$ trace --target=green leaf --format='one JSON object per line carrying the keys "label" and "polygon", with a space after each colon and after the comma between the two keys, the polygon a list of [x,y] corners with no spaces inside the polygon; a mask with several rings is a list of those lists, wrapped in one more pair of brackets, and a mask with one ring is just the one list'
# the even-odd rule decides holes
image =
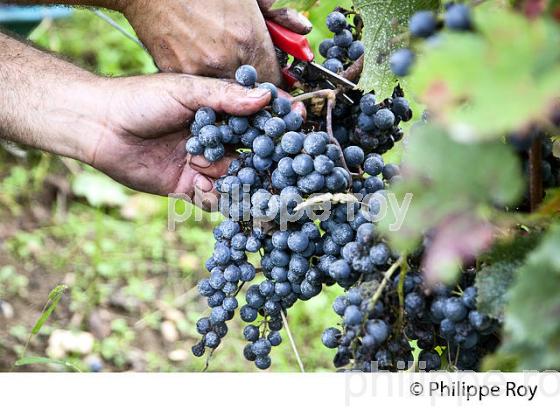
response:
{"label": "green leaf", "polygon": [[493,247],[479,258],[479,262],[485,265],[489,265],[501,262],[522,262],[531,251],[536,248],[542,239],[543,232],[539,230],[535,230],[529,233],[518,231],[513,232],[515,237],[501,240],[493,245]]}
{"label": "green leaf", "polygon": [[121,206],[125,204],[128,199],[123,186],[114,181],[108,177],[98,173],[93,173],[85,172],[76,176],[72,184],[72,189],[75,195],[85,197],[90,205],[95,206]]}
{"label": "green leaf", "polygon": [[514,203],[523,191],[523,181],[519,161],[514,152],[506,144],[497,141],[473,144],[464,144],[454,141],[440,128],[427,125],[415,128],[408,141],[402,164],[404,180],[392,188],[400,203],[407,194],[413,196],[401,230],[393,231],[390,226],[395,221],[390,217],[384,218],[380,223],[380,228],[384,230],[398,249],[404,252],[410,251],[414,248],[425,231],[436,227],[450,215],[471,212],[481,214],[493,212],[496,204],[503,205]]}
{"label": "green leaf", "polygon": [[513,282],[514,274],[521,264],[521,262],[501,262],[488,266],[479,271],[476,278],[477,298],[478,308],[481,312],[501,321],[503,321],[504,310],[506,303],[506,295]]}
{"label": "green leaf", "polygon": [[393,51],[403,46],[404,41],[392,41],[396,35],[406,32],[408,25],[408,18],[418,10],[435,9],[439,7],[440,0],[354,0],[355,7],[362,17],[364,22],[364,31],[363,40],[366,50],[365,55],[364,68],[359,85],[365,91],[375,90],[376,94],[383,98],[391,95],[396,80],[389,67],[388,60]]}
{"label": "green leaf", "polygon": [[[310,9],[317,4],[320,0],[278,0],[273,4],[272,9],[291,8],[300,11],[306,11]],[[337,6],[336,1],[332,0],[326,0],[328,1],[322,0],[321,4],[325,3],[329,4],[331,3],[333,4],[332,8],[334,9]]]}
{"label": "green leaf", "polygon": [[59,285],[54,289],[50,292],[47,303],[41,315],[35,324],[32,330],[32,335],[38,334],[44,324],[50,317],[60,301],[64,293],[67,289],[67,285]]}
{"label": "green leaf", "polygon": [[488,4],[473,9],[477,31],[473,33],[456,33],[444,31],[439,36],[437,42],[425,42],[419,53],[416,64],[410,76],[410,89],[419,94],[422,100],[433,114],[434,119],[447,127],[455,138],[465,141],[481,139],[500,138],[505,132],[527,125],[533,121],[540,121],[560,90],[560,30],[557,25],[547,19],[528,20],[520,14]]}
{"label": "green leaf", "polygon": [[15,366],[23,366],[37,364],[52,364],[61,365],[78,372],[80,372],[79,368],[78,368],[73,364],[69,362],[60,360],[53,359],[45,357],[26,357],[21,359],[20,359],[15,362]]}
{"label": "green leaf", "polygon": [[537,249],[530,254],[524,264],[517,272],[514,284],[510,290],[505,312],[505,341],[501,351],[507,354],[516,354],[519,361],[519,370],[526,369],[534,370],[560,368],[560,322],[558,318],[560,314],[560,250],[560,225],[555,225],[550,229]]}

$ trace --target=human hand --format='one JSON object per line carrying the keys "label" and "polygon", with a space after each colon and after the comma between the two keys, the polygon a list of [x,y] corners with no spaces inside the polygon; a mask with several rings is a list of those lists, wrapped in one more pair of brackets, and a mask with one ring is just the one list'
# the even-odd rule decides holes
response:
{"label": "human hand", "polygon": [[233,78],[235,71],[240,65],[249,64],[257,69],[260,81],[267,81],[280,85],[282,81],[280,68],[270,36],[266,27],[264,17],[276,22],[298,33],[305,34],[311,30],[311,25],[307,19],[294,11],[286,9],[270,10],[274,0],[207,0],[203,2],[187,0],[132,0],[123,2],[122,10],[153,57],[162,72],[178,72],[220,78]]}
{"label": "human hand", "polygon": [[108,130],[98,137],[93,151],[86,162],[125,185],[137,190],[162,195],[173,193],[185,194],[208,210],[217,197],[212,190],[215,179],[225,174],[232,157],[227,157],[212,165],[202,157],[186,156],[185,145],[189,123],[194,117],[195,111],[202,106],[209,106],[217,111],[237,115],[249,115],[266,106],[270,99],[270,92],[262,89],[248,89],[225,81],[179,74],[156,74],[158,75],[101,80],[102,86],[107,92],[107,102],[99,102],[105,106],[100,121],[105,125],[103,129]]}

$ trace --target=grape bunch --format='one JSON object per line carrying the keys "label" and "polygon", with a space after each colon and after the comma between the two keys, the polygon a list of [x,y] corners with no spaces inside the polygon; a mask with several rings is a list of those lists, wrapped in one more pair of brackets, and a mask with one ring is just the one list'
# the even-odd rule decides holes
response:
{"label": "grape bunch", "polygon": [[[440,20],[434,12],[428,10],[418,11],[410,18],[408,28],[412,39],[426,39],[429,41],[435,38],[438,32],[444,28],[454,31],[464,32],[465,31],[472,31],[474,27],[471,14],[471,10],[469,6],[461,3],[450,2],[445,5],[445,11],[443,16]],[[389,61],[390,67],[393,73],[399,77],[403,77],[408,75],[415,60],[415,53],[409,48],[401,48],[392,54]]]}
{"label": "grape bunch", "polygon": [[346,15],[339,11],[334,11],[327,16],[326,23],[327,27],[334,35],[332,39],[326,39],[321,42],[319,48],[320,54],[326,59],[322,66],[333,72],[339,73],[349,66],[353,62],[357,60],[363,55],[365,50],[362,42],[358,38],[358,29],[355,27],[361,25],[359,14],[355,16],[355,25],[353,26],[348,23]]}
{"label": "grape bunch", "polygon": [[[237,148],[239,156],[230,163],[227,173],[216,181],[215,188],[220,195],[219,209],[226,219],[214,230],[215,244],[213,254],[205,264],[210,277],[200,280],[198,291],[206,300],[211,312],[196,323],[201,340],[193,346],[193,354],[198,357],[219,346],[228,329],[227,324],[237,310],[244,323],[243,336],[247,342],[242,354],[260,370],[271,367],[270,349],[283,341],[280,333],[289,309],[299,300],[306,301],[318,295],[325,286],[338,285],[348,290],[368,276],[378,276],[396,257],[375,230],[375,225],[370,222],[387,196],[386,188],[400,178],[398,166],[385,163],[380,154],[391,148],[403,135],[398,125],[413,116],[399,86],[392,97],[376,103],[374,94],[352,90],[353,104],[338,96],[333,114],[333,134],[329,130],[325,105],[318,110],[308,109],[307,121],[291,108],[291,100],[281,97],[273,84],[258,85],[271,91],[272,98],[270,106],[248,117],[220,116],[206,106],[197,111],[191,137],[187,142],[187,151],[193,155],[204,155],[209,162],[219,161],[227,149]],[[347,36],[351,29],[342,13],[334,12],[329,18],[328,26],[336,31],[334,42],[341,44],[340,36]],[[246,87],[257,87],[257,76],[252,66],[241,66],[236,73],[237,82]],[[321,195],[352,195],[357,199],[333,203],[326,215]],[[345,53],[360,45],[355,31]],[[260,256],[260,267],[256,268],[248,259],[249,253]],[[362,131],[359,127],[359,118],[371,121],[373,125]],[[237,298],[247,283],[243,303]],[[346,57],[340,61],[344,66],[352,62]],[[336,13],[344,17],[345,27]]]}
{"label": "grape bunch", "polygon": [[457,287],[441,285],[429,290],[420,271],[414,270],[400,276],[400,269],[396,269],[397,276],[382,289],[382,293],[376,294],[383,279],[378,272],[364,276],[362,282],[349,290],[345,296],[338,297],[333,304],[334,311],[342,318],[342,330],[334,327],[325,330],[322,337],[323,344],[330,349],[338,349],[333,361],[336,367],[350,366],[352,370],[367,371],[389,370],[394,371],[410,368],[414,363],[410,341],[415,341],[419,350],[418,365],[420,370],[428,371],[441,370],[445,362],[447,367],[462,370],[475,370],[479,367],[481,358],[495,349],[499,340],[495,334],[500,326],[497,321],[478,311],[476,307],[477,292],[473,284],[476,273],[473,269],[465,271]]}

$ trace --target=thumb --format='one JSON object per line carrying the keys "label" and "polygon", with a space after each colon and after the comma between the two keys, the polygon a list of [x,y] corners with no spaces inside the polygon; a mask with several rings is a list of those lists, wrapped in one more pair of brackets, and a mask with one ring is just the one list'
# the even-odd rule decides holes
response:
{"label": "thumb", "polygon": [[179,87],[173,91],[179,102],[193,111],[205,106],[210,107],[217,111],[233,115],[247,116],[256,112],[268,105],[271,99],[271,94],[269,90],[257,88],[251,89],[246,88],[234,83],[222,80],[188,75],[180,75]]}
{"label": "thumb", "polygon": [[292,31],[302,35],[308,34],[312,29],[312,24],[307,18],[293,9],[288,8],[272,9],[272,7],[276,0],[257,0],[262,13],[265,18],[279,24]]}

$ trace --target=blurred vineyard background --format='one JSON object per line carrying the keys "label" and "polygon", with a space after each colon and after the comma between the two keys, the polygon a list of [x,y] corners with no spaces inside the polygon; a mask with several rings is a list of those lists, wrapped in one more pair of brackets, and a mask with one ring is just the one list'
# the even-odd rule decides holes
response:
{"label": "blurred vineyard background", "polygon": [[[205,365],[205,359],[195,359],[189,349],[196,342],[195,321],[208,309],[196,291],[196,282],[205,275],[204,261],[211,254],[212,226],[209,220],[203,223],[183,223],[174,233],[167,230],[167,199],[130,191],[97,172],[74,161],[34,151],[24,151],[17,147],[3,146],[0,150],[0,371],[66,371],[73,367],[83,371],[201,371]],[[100,74],[113,76],[153,73],[156,69],[151,59],[142,49],[86,9],[76,9],[70,17],[58,21],[44,20],[28,37],[41,47],[63,55],[73,62]],[[305,304],[299,303],[290,311],[289,323],[307,371],[332,370],[332,353],[320,343],[320,333],[337,322],[330,303],[340,289],[332,288]],[[243,342],[240,321],[232,320],[227,342],[213,354],[208,371],[254,371],[252,364],[242,359]],[[68,287],[54,313],[28,344],[31,331],[48,299],[49,292],[61,283]],[[288,342],[272,351],[273,371],[299,371],[296,360]],[[310,38],[315,48],[324,37],[323,24],[328,8],[318,6],[308,15],[316,27]],[[71,363],[72,367],[44,362],[16,368],[13,363],[23,355],[56,359]],[[110,14],[125,27],[127,22],[120,15]]]}

